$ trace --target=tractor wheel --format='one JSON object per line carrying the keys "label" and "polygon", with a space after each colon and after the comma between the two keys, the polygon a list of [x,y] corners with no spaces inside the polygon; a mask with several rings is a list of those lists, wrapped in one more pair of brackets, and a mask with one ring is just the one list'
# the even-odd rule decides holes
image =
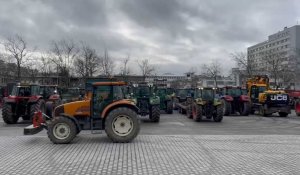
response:
{"label": "tractor wheel", "polygon": [[130,142],[132,140],[137,136],[140,130],[140,125],[137,113],[131,109],[129,108],[124,107],[120,107],[113,110],[109,113],[106,119],[105,124],[105,131],[107,135],[113,142],[124,143]]}
{"label": "tractor wheel", "polygon": [[45,107],[45,114],[50,117],[52,117],[52,112],[54,107],[53,102],[46,102]]}
{"label": "tractor wheel", "polygon": [[232,102],[227,102],[227,101],[223,99],[222,101],[223,105],[223,115],[226,116],[230,115],[232,110],[231,103]]}
{"label": "tractor wheel", "polygon": [[179,101],[176,97],[174,100],[174,110],[178,110],[179,109],[177,105],[178,102],[179,104]]}
{"label": "tractor wheel", "polygon": [[13,116],[12,105],[5,103],[4,102],[2,109],[2,113],[3,121],[7,124],[13,124],[17,123],[17,122],[19,118],[18,116],[14,115]]}
{"label": "tractor wheel", "polygon": [[159,106],[152,106],[151,109],[149,117],[152,122],[159,122],[160,118],[160,110]]}
{"label": "tractor wheel", "polygon": [[192,113],[193,115],[192,110],[192,105],[193,104],[187,106],[187,108],[186,113],[188,118],[191,118],[189,119],[193,118],[193,117]]}
{"label": "tractor wheel", "polygon": [[49,138],[53,143],[58,144],[65,144],[69,143],[76,137],[77,133],[77,128],[75,123],[70,119],[66,117],[57,117],[55,118],[49,122],[48,126],[48,130],[47,133]]}
{"label": "tractor wheel", "polygon": [[221,122],[223,118],[223,110],[221,105],[219,105],[216,107],[216,111],[213,116],[213,120],[216,122]]}
{"label": "tractor wheel", "polygon": [[250,103],[248,102],[243,102],[243,104],[241,104],[240,115],[244,116],[248,116],[250,112]]}
{"label": "tractor wheel", "polygon": [[259,108],[259,115],[266,117],[270,115],[271,114],[266,114],[265,110],[263,105],[262,104]]}
{"label": "tractor wheel", "polygon": [[279,116],[282,117],[287,117],[288,115],[288,113],[283,112],[279,112]]}
{"label": "tractor wheel", "polygon": [[173,112],[173,102],[172,101],[168,101],[166,106],[167,106],[166,112],[169,114],[172,114]]}
{"label": "tractor wheel", "polygon": [[30,108],[30,119],[31,121],[33,117],[35,112],[39,111],[40,110],[43,114],[45,111],[45,104],[44,100],[38,100],[37,103],[31,105]]}
{"label": "tractor wheel", "polygon": [[193,109],[192,110],[192,116],[194,121],[198,122],[202,120],[202,106],[200,105],[194,105]]}

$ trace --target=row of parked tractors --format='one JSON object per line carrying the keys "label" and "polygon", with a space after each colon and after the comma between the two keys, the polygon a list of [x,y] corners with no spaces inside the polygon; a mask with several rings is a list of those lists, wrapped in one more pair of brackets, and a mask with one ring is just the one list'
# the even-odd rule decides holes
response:
{"label": "row of parked tractors", "polygon": [[291,90],[286,92],[282,90],[275,90],[270,88],[268,76],[255,76],[248,79],[245,88],[237,87],[210,88],[188,89],[184,89],[178,90],[176,99],[175,100],[175,108],[179,110],[179,113],[185,113],[190,118],[192,118],[196,121],[201,121],[203,116],[209,119],[213,118],[217,122],[221,122],[223,114],[224,116],[233,114],[238,115],[247,116],[256,112],[260,115],[264,116],[268,116],[274,113],[278,113],[279,116],[286,117],[291,113],[291,108],[294,108],[297,115],[300,116],[300,99],[299,101],[300,93],[296,91]]}
{"label": "row of parked tractors", "polygon": [[163,109],[167,114],[173,114],[173,109],[178,109],[179,113],[186,113],[188,118],[192,118],[196,121],[200,121],[206,117],[206,119],[212,119],[216,122],[221,122],[224,115],[238,114],[243,115],[247,115],[256,111],[265,116],[278,112],[280,116],[287,116],[290,112],[289,99],[289,95],[283,91],[271,90],[269,87],[268,77],[264,76],[256,76],[247,81],[247,88],[245,89],[238,87],[211,88],[207,87],[192,89],[174,89],[156,85],[154,86],[143,83],[131,85],[108,78],[101,78],[87,79],[85,87],[82,94],[79,99],[72,98],[68,101],[64,101],[60,96],[60,91],[58,87],[54,86],[29,85],[15,84],[9,96],[4,98],[2,110],[3,121],[9,124],[15,124],[21,116],[25,120],[29,120],[32,124],[24,129],[24,135],[30,135],[35,134],[44,129],[47,129],[48,136],[53,143],[68,143],[72,141],[81,130],[91,130],[93,134],[96,130],[105,130],[109,138],[116,142],[128,142],[135,138],[140,131],[139,116],[148,117],[151,122],[160,122],[160,113]]}

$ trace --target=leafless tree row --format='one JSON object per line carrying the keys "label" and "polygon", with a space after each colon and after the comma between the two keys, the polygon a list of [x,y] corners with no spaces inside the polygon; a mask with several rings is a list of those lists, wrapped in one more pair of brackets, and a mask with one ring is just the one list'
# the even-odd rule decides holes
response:
{"label": "leafless tree row", "polygon": [[[60,85],[68,86],[70,83],[70,78],[74,77],[74,76],[82,78],[83,82],[86,78],[98,75],[111,76],[115,73],[116,62],[110,55],[108,50],[105,48],[103,53],[98,53],[94,48],[83,42],[77,43],[70,39],[65,39],[51,42],[49,50],[42,52],[35,52],[37,49],[30,48],[24,38],[19,35],[7,38],[2,44],[4,47],[6,52],[1,54],[0,59],[5,63],[16,64],[16,72],[8,73],[16,79],[20,81],[23,75],[24,69],[26,69],[26,76],[31,76],[32,80],[38,75],[42,75],[42,77],[53,76],[60,77]],[[141,72],[144,77],[150,75],[154,72],[154,68],[149,59],[138,59],[136,62]],[[132,73],[130,66],[130,58],[129,55],[125,59],[121,61],[120,71],[119,74],[125,77]]]}

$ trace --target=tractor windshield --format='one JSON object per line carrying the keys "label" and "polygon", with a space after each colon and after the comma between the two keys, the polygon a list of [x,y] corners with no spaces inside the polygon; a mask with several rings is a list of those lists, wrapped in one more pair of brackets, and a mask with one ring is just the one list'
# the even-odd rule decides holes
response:
{"label": "tractor windshield", "polygon": [[167,94],[167,93],[166,89],[158,89],[157,92],[158,97],[159,96],[163,96]]}
{"label": "tractor windshield", "polygon": [[136,92],[138,96],[149,96],[150,94],[150,87],[146,86],[141,86],[137,88],[137,92]]}
{"label": "tractor windshield", "polygon": [[243,95],[247,95],[247,90],[245,89],[241,89],[242,96]]}
{"label": "tractor windshield", "polygon": [[181,98],[186,98],[188,95],[188,90],[184,89],[180,89],[182,90],[178,90],[177,95],[178,96]]}
{"label": "tractor windshield", "polygon": [[234,97],[238,97],[238,96],[242,95],[242,93],[241,89],[237,88],[230,88],[228,89],[227,90],[227,95],[233,96]]}
{"label": "tractor windshield", "polygon": [[114,100],[117,100],[124,99],[124,93],[121,86],[114,86],[113,89],[113,96]]}
{"label": "tractor windshield", "polygon": [[210,100],[214,98],[214,90],[212,89],[203,89],[202,92],[202,99],[206,100]]}
{"label": "tractor windshield", "polygon": [[13,96],[29,96],[31,95],[31,91],[29,85],[28,87],[26,86],[27,87],[18,86],[14,86],[11,94]]}

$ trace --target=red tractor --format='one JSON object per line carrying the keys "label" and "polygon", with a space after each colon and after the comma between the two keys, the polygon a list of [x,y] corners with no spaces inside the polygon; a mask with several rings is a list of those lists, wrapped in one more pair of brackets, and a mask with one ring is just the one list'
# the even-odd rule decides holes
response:
{"label": "red tractor", "polygon": [[34,115],[35,112],[40,111],[44,112],[45,110],[45,102],[40,92],[40,86],[38,85],[32,85],[16,83],[18,84],[14,85],[12,91],[9,96],[4,98],[3,103],[2,112],[2,116],[5,123],[9,124],[13,124],[17,123],[18,119],[21,117],[25,120],[31,120]]}
{"label": "red tractor", "polygon": [[224,116],[227,116],[231,114],[235,114],[237,111],[240,115],[244,116],[248,116],[250,112],[251,108],[250,99],[248,95],[247,97],[247,90],[240,87],[236,87],[226,86],[227,87],[223,87],[221,91],[221,97],[223,105],[223,110]]}

